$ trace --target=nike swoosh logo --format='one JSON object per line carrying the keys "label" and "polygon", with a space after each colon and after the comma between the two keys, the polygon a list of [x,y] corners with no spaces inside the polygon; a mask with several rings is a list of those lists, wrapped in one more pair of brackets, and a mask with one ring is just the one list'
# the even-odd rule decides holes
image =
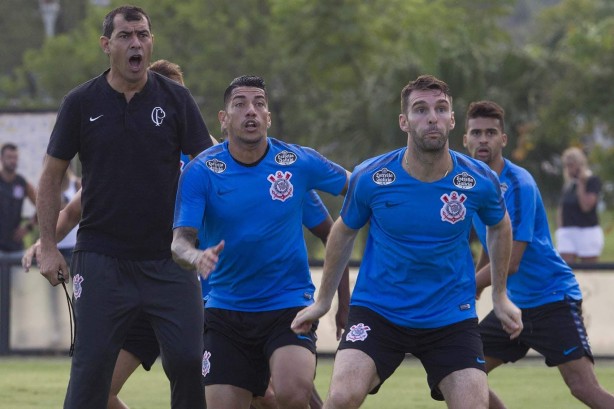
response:
{"label": "nike swoosh logo", "polygon": [[386,200],[385,205],[387,208],[394,207],[400,205],[400,203],[388,201],[387,202]]}
{"label": "nike swoosh logo", "polygon": [[563,355],[566,356],[570,354],[577,349],[578,349],[578,346],[574,346],[574,347],[567,349],[563,351]]}
{"label": "nike swoosh logo", "polygon": [[311,341],[311,338],[305,335],[301,335],[299,334],[298,333],[297,338],[300,339]]}
{"label": "nike swoosh logo", "polygon": [[96,117],[90,117],[89,120],[91,122],[93,122],[102,117],[104,115],[100,115]]}
{"label": "nike swoosh logo", "polygon": [[476,362],[480,364],[484,364],[486,362],[485,360],[480,358],[481,357],[477,357],[476,360]]}

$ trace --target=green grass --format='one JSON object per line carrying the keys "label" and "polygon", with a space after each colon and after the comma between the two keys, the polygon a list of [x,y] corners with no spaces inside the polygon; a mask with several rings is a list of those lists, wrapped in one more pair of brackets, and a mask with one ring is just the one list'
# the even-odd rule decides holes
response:
{"label": "green grass", "polygon": [[[69,372],[69,360],[65,358],[33,358],[11,357],[0,359],[0,406],[4,408],[17,409],[44,409],[61,408]],[[532,359],[497,369],[490,377],[490,383],[493,388],[507,404],[509,408],[574,409],[585,408],[570,395],[557,369],[547,368],[540,359]],[[444,408],[446,404],[431,400],[426,384],[425,373],[418,361],[409,358],[382,387],[378,394],[368,397],[362,408],[369,409],[417,409]],[[132,409],[167,409],[169,405],[169,386],[160,364],[156,363],[150,372],[139,369],[128,381],[120,395]],[[601,384],[610,391],[614,391],[614,361],[604,360],[597,362],[596,371]],[[331,373],[332,361],[328,359],[321,359],[318,365],[318,374],[316,378],[316,385],[322,396],[325,396]]]}

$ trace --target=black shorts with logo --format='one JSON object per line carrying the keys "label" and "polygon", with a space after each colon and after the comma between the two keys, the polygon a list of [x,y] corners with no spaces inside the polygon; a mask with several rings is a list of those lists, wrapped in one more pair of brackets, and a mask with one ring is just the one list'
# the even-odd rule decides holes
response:
{"label": "black shorts with logo", "polygon": [[538,307],[522,309],[522,319],[524,327],[518,338],[510,340],[508,334],[503,330],[500,322],[492,311],[480,322],[479,329],[483,342],[485,355],[500,359],[504,362],[514,362],[524,357],[531,348],[543,355],[548,366],[556,366],[586,356],[593,361],[593,358],[582,316],[582,301],[566,298],[565,300],[546,304]]}
{"label": "black shorts with logo", "polygon": [[456,371],[469,368],[474,368],[485,371],[485,363],[480,336],[477,330],[477,319],[470,319],[446,326],[432,329],[418,329],[405,327],[394,324],[379,314],[365,307],[351,305],[347,325],[338,349],[359,349],[373,359],[380,382],[369,394],[375,394],[387,378],[391,376],[409,352],[420,360],[427,373],[427,381],[430,388],[432,398],[436,400],[445,400],[437,385],[448,375]]}
{"label": "black shorts with logo", "polygon": [[297,334],[292,331],[290,326],[296,315],[304,306],[285,309],[261,312],[246,312],[212,308],[205,308],[204,339],[204,349],[202,371],[204,385],[226,384],[236,386],[250,391],[256,396],[263,396],[269,384],[270,376],[269,360],[276,349],[289,345],[301,346],[316,354],[316,324],[308,334]]}

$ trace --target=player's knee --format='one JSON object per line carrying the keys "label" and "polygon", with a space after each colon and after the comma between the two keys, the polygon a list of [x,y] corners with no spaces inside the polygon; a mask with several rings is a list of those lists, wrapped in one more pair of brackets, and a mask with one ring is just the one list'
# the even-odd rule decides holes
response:
{"label": "player's knee", "polygon": [[595,394],[595,388],[599,388],[599,385],[594,385],[589,382],[578,377],[574,377],[570,379],[566,379],[566,382],[572,395],[579,400],[583,402],[589,401]]}
{"label": "player's knee", "polygon": [[252,401],[252,406],[257,409],[275,409],[278,407],[277,405],[275,393],[269,388],[265,394],[265,396],[255,397]]}
{"label": "player's knee", "polygon": [[365,398],[363,394],[358,392],[354,389],[350,388],[331,388],[328,396],[326,400],[328,405],[330,405],[334,408],[345,409],[357,408],[361,405]]}
{"label": "player's knee", "polygon": [[306,408],[309,406],[309,402],[311,394],[311,388],[295,387],[297,388],[288,388],[281,390],[275,392],[275,399],[277,403],[280,408]]}

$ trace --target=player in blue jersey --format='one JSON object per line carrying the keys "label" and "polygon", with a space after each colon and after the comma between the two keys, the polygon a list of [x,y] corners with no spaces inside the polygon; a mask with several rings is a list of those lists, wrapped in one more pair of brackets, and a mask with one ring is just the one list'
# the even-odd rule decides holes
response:
{"label": "player in blue jersey", "polygon": [[[310,190],[315,189],[336,195],[345,192],[349,174],[340,166],[328,160],[312,149],[286,143],[266,136],[271,120],[264,81],[260,77],[242,76],[232,81],[224,95],[224,109],[217,114],[223,129],[227,129],[228,139],[221,144],[208,150],[190,162],[182,175],[177,196],[172,250],[176,261],[185,268],[194,268],[205,278],[209,277],[211,287],[205,313],[205,351],[202,364],[208,407],[248,407],[252,397],[264,395],[271,378],[279,407],[306,407],[309,401],[315,369],[315,325],[305,334],[295,335],[289,327],[297,311],[313,302],[315,287],[311,281],[301,223],[303,203]],[[204,226],[208,249],[204,251],[194,247],[199,226]]]}
{"label": "player in blue jersey", "polygon": [[[473,157],[486,163],[499,175],[501,187],[511,220],[513,233],[512,252],[509,265],[507,286],[509,297],[521,310],[525,330],[514,340],[510,340],[492,312],[480,322],[479,327],[483,342],[487,373],[506,362],[514,362],[524,357],[531,347],[543,355],[548,366],[557,366],[573,395],[591,408],[614,408],[614,397],[602,388],[597,381],[593,366],[593,359],[582,317],[582,295],[574,274],[555,249],[552,242],[546,213],[538,187],[529,172],[504,158],[502,152],[508,140],[505,130],[504,110],[493,101],[480,101],[470,104],[465,123],[464,145]],[[490,282],[490,267],[488,252],[483,251],[477,266],[478,271],[476,278],[478,295]],[[486,228],[480,220],[474,218],[474,226],[482,244],[486,243]],[[503,403],[491,389],[490,394],[490,408],[505,408]]]}
{"label": "player in blue jersey", "polygon": [[333,295],[359,229],[369,222],[369,233],[356,284],[352,294],[348,324],[336,356],[329,393],[325,407],[330,408],[355,408],[360,406],[369,393],[376,393],[409,352],[420,359],[426,370],[432,398],[447,401],[448,407],[473,409],[488,407],[488,388],[475,308],[475,273],[468,240],[473,216],[480,217],[489,227],[489,247],[493,256],[494,304],[503,325],[514,338],[521,329],[520,311],[509,300],[506,294],[505,280],[511,242],[511,229],[496,175],[480,162],[448,149],[448,136],[455,123],[448,85],[432,76],[421,76],[403,88],[401,100],[400,128],[408,135],[407,146],[365,161],[354,169],[339,220],[335,223],[328,242],[321,288],[316,303],[300,312],[291,326],[298,333],[302,333],[329,309]]}

